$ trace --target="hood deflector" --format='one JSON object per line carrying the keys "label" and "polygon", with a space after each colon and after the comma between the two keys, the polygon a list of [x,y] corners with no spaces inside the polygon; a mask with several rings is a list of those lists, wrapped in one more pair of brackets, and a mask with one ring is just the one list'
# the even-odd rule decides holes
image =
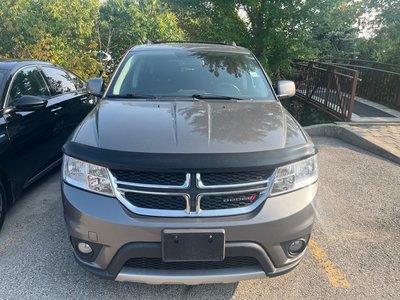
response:
{"label": "hood deflector", "polygon": [[296,161],[307,158],[317,153],[316,147],[311,144],[306,144],[285,148],[266,151],[239,153],[218,153],[214,154],[204,153],[195,154],[147,153],[131,152],[103,149],[69,141],[62,147],[65,154],[85,161],[112,169],[138,170],[145,171],[155,170],[162,171],[177,171],[194,172],[208,170],[206,171],[237,170],[253,169],[269,167],[274,168]]}

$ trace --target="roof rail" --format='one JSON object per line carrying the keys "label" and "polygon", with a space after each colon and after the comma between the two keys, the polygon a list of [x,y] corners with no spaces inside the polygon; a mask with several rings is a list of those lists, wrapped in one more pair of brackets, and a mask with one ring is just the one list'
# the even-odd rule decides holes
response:
{"label": "roof rail", "polygon": [[238,45],[233,41],[201,41],[183,40],[164,40],[166,41],[160,40],[156,40],[150,41],[152,40],[146,40],[145,44],[152,44],[171,43],[192,43],[211,44],[215,44],[232,46],[236,47]]}

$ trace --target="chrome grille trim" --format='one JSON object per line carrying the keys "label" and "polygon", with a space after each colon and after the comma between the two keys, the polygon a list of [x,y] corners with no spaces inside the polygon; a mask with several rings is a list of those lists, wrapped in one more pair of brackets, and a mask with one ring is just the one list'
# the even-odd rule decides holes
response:
{"label": "chrome grille trim", "polygon": [[[191,173],[187,173],[186,178],[187,186],[185,191],[180,192],[164,190],[171,189],[179,190],[184,189],[183,186],[177,187],[166,186],[152,185],[139,186],[134,183],[118,181],[108,169],[108,174],[112,183],[115,196],[127,209],[136,214],[141,215],[159,217],[208,217],[231,216],[244,214],[252,212],[263,203],[269,196],[276,170],[272,174],[268,179],[263,181],[253,182],[248,186],[249,183],[228,185],[222,185],[218,186],[222,190],[216,192],[217,186],[205,186],[204,188],[197,187],[197,172],[196,175],[196,187],[200,190],[196,196],[195,207],[191,208],[191,201],[189,192]],[[129,202],[125,197],[125,192],[148,194],[164,196],[182,196],[186,202],[186,210],[173,210],[153,209],[138,207]],[[201,198],[207,195],[231,195],[244,193],[259,192],[258,198],[250,205],[238,208],[232,208],[209,210],[201,210]],[[142,190],[136,188],[147,188],[151,190]],[[226,190],[234,188],[236,190]]]}

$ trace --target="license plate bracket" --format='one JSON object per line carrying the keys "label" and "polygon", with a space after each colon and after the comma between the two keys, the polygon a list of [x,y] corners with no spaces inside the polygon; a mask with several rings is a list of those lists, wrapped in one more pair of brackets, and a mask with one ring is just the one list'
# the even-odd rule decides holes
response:
{"label": "license plate bracket", "polygon": [[165,229],[162,233],[162,260],[168,262],[191,261],[222,261],[225,257],[225,231],[222,229],[184,229],[186,230],[178,229]]}

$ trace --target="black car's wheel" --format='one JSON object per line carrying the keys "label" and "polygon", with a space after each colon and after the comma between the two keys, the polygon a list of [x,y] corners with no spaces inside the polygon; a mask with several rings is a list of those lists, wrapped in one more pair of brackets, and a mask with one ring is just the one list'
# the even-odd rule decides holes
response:
{"label": "black car's wheel", "polygon": [[0,184],[0,231],[3,225],[6,211],[6,198],[5,196],[4,189],[1,183]]}

